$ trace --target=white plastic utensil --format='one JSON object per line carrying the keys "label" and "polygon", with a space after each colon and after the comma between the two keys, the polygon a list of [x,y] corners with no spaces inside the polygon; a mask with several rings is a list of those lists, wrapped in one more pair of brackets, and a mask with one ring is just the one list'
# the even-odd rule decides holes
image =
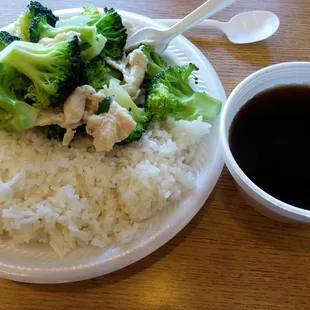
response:
{"label": "white plastic utensil", "polygon": [[[214,20],[206,20],[200,23],[200,27],[209,27],[216,28],[222,31],[227,37],[229,41],[235,44],[245,44],[252,43],[264,40],[270,37],[278,30],[280,23],[279,19],[277,15],[271,12],[267,11],[252,11],[241,13],[235,16],[228,22],[221,22]],[[159,19],[158,21],[168,26],[172,26],[180,20],[175,19]]]}
{"label": "white plastic utensil", "polygon": [[229,5],[236,1],[234,0],[209,0],[203,4],[198,8],[188,15],[183,19],[170,28],[166,30],[160,30],[155,28],[149,27],[144,28],[140,30],[131,36],[127,41],[126,47],[125,47],[127,51],[135,48],[139,43],[146,42],[151,42],[154,47],[156,52],[160,54],[164,52],[172,39],[193,27],[201,22],[205,19],[215,14]]}

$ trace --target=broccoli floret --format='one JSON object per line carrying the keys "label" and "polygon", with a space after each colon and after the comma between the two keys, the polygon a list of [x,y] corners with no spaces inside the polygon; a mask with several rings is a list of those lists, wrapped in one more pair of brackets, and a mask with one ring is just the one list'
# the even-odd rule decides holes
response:
{"label": "broccoli floret", "polygon": [[30,3],[27,7],[29,12],[34,16],[32,17],[39,15],[46,16],[48,24],[49,24],[54,27],[56,23],[59,19],[59,17],[55,16],[52,11],[52,10],[44,6],[40,3],[37,1],[30,1]]}
{"label": "broccoli floret", "polygon": [[145,131],[149,123],[152,119],[153,114],[143,108],[138,108],[132,100],[128,93],[119,85],[118,81],[111,79],[108,90],[108,95],[120,105],[124,108],[128,110],[130,115],[137,124],[135,129],[131,133],[124,141],[123,144],[126,144],[140,139],[142,135]]}
{"label": "broccoli floret", "polygon": [[88,7],[84,7],[84,11],[81,15],[77,16],[58,22],[56,28],[63,27],[86,26],[96,26],[98,34],[100,34],[107,39],[107,41],[102,52],[106,55],[114,59],[118,59],[122,58],[124,52],[124,48],[127,40],[127,28],[123,25],[121,16],[112,8],[110,9],[104,8],[105,15],[101,17],[99,10],[93,6]]}
{"label": "broccoli floret", "polygon": [[[59,141],[63,141],[64,136],[66,132],[66,129],[61,127],[58,125],[47,125],[49,126],[45,126],[39,127],[48,139],[55,139]],[[75,129],[75,137],[77,134],[84,133],[85,133],[85,129],[86,125],[84,124]]]}
{"label": "broccoli floret", "polygon": [[80,57],[80,48],[78,38],[75,37],[67,41],[59,42],[51,47],[45,47],[39,44],[20,41],[15,41],[9,45],[6,49],[0,52],[0,61],[8,65],[13,67],[28,77],[34,84],[29,88],[27,97],[33,100],[33,106],[38,108],[50,106],[55,107],[61,105],[64,101],[72,92],[77,87],[86,83],[85,73],[85,69]]}
{"label": "broccoli floret", "polygon": [[66,129],[63,128],[58,125],[48,125],[50,126],[46,126],[40,127],[40,128],[48,139],[55,139],[61,141],[62,141],[64,136],[66,132]]}
{"label": "broccoli floret", "polygon": [[127,138],[118,143],[118,145],[125,145],[133,142],[136,141],[140,140],[144,133],[146,129],[146,127],[138,123],[137,124],[135,128],[130,134]]}
{"label": "broccoli floret", "polygon": [[93,5],[89,5],[91,6],[85,6],[83,7],[84,11],[81,14],[81,16],[85,17],[89,17],[88,18],[87,24],[89,25],[93,23],[94,24],[101,18],[101,14],[99,10]]}
{"label": "broccoli floret", "polygon": [[148,90],[146,100],[148,109],[157,117],[165,117],[170,116],[176,119],[193,120],[197,119],[201,115],[205,121],[213,119],[220,113],[222,102],[202,92],[195,92],[189,84],[189,78],[193,71],[199,69],[193,64],[183,66],[171,66],[167,69],[157,74],[152,81]]}
{"label": "broccoli floret", "polygon": [[57,16],[55,16],[51,10],[43,6],[43,5],[36,1],[31,1],[29,5],[27,7],[27,11],[26,11],[20,15],[14,26],[13,30],[14,34],[15,34],[23,40],[25,41],[29,41],[30,39],[29,29],[32,21],[36,16],[45,16],[48,24],[54,27],[56,23],[59,19]]}
{"label": "broccoli floret", "polygon": [[123,25],[121,16],[112,8],[110,9],[104,8],[105,15],[98,20],[95,24],[97,28],[98,33],[102,34],[107,40],[107,42],[103,50],[104,54],[114,59],[118,59],[122,58],[124,52],[124,48],[127,40],[127,28]]}
{"label": "broccoli floret", "polygon": [[107,67],[106,64],[105,60],[99,56],[98,56],[86,64],[86,75],[88,82],[89,86],[90,85],[97,91],[103,88],[104,84],[108,86],[110,81],[112,77],[110,68]]}
{"label": "broccoli floret", "polygon": [[168,68],[168,64],[167,63],[158,53],[154,52],[152,48],[143,44],[138,48],[145,54],[145,55],[147,59],[147,68],[146,77],[147,79],[151,79],[157,74],[161,71]]}
{"label": "broccoli floret", "polygon": [[45,16],[41,16],[39,15],[34,18],[31,23],[29,31],[30,35],[30,40],[35,43],[39,42],[42,38],[46,37],[50,38],[54,38],[58,35],[72,31],[80,34],[81,46],[81,56],[84,61],[87,61],[95,57],[100,54],[104,47],[107,40],[101,34],[97,34],[97,30],[95,26],[70,26],[58,28],[55,28],[49,25]]}
{"label": "broccoli floret", "polygon": [[103,86],[108,86],[110,82],[111,79],[115,79],[119,81],[123,80],[123,76],[121,72],[109,66],[104,59],[99,55],[90,61],[86,63],[86,71],[87,83],[90,85],[97,91],[103,88]]}
{"label": "broccoli floret", "polygon": [[14,41],[18,41],[21,39],[5,31],[0,31],[0,51],[1,51],[10,44]]}
{"label": "broccoli floret", "polygon": [[11,132],[20,131],[34,127],[38,114],[38,110],[25,102],[22,97],[23,90],[27,88],[29,81],[26,77],[19,73],[17,70],[2,63],[0,63],[0,131]]}
{"label": "broccoli floret", "polygon": [[110,96],[108,96],[103,99],[105,100],[103,100],[99,103],[99,107],[97,112],[96,114],[98,115],[103,113],[107,113],[109,110],[112,99],[112,97]]}

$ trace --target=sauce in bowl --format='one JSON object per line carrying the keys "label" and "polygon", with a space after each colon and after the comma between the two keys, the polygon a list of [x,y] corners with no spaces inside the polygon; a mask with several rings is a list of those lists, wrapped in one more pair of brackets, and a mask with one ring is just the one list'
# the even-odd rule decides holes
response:
{"label": "sauce in bowl", "polygon": [[232,122],[229,133],[229,142],[231,151],[238,165],[243,171],[258,187],[279,200],[297,207],[310,210],[310,111],[310,85],[293,85],[278,86],[259,93],[246,103],[239,111]]}

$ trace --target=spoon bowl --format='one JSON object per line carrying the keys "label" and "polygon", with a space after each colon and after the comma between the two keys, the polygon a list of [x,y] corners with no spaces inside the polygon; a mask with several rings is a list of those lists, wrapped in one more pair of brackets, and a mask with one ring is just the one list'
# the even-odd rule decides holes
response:
{"label": "spoon bowl", "polygon": [[[208,19],[202,21],[199,25],[199,27],[204,28],[215,28],[221,30],[227,37],[230,42],[236,44],[247,44],[256,42],[264,40],[268,38],[274,34],[278,30],[280,23],[278,16],[271,12],[267,11],[250,11],[241,13],[235,16],[228,22],[222,22],[214,20]],[[177,19],[158,19],[158,21],[168,26],[172,26],[180,21]]]}
{"label": "spoon bowl", "polygon": [[274,13],[266,11],[254,11],[250,12],[244,12],[237,15],[232,18],[229,22],[224,24],[223,30],[226,34],[228,38],[232,43],[239,44],[245,44],[252,43],[264,40],[271,36],[278,30],[280,23],[279,18]]}

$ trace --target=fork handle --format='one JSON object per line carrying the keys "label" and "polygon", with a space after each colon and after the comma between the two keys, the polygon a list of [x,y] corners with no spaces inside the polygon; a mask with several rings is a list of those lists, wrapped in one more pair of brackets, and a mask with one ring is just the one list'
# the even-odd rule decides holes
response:
{"label": "fork handle", "polygon": [[166,42],[170,42],[173,38],[179,35],[193,27],[197,25],[207,18],[215,14],[221,10],[235,2],[237,0],[211,0],[207,1],[183,19],[167,30],[168,34],[165,40]]}
{"label": "fork handle", "polygon": [[[227,24],[227,22],[222,22],[215,20],[207,19],[203,21],[198,25],[193,26],[191,29],[195,27],[196,26],[203,27],[201,28],[208,27],[219,28],[219,25]],[[161,22],[160,23],[169,27],[171,27],[176,24],[176,23],[180,21],[180,19],[156,19],[157,22]]]}

